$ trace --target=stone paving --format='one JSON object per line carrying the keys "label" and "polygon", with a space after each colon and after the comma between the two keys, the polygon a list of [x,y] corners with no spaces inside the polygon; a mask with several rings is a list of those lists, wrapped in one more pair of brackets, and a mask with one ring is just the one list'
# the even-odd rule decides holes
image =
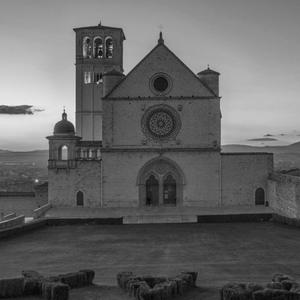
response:
{"label": "stone paving", "polygon": [[220,286],[229,281],[244,281],[267,282],[275,272],[285,272],[300,280],[300,229],[282,225],[266,222],[264,223],[235,223],[140,225],[79,225],[46,227],[21,235],[0,241],[0,266],[2,278],[19,276],[24,268],[38,271],[45,275],[51,275],[73,271],[85,268],[93,268],[96,272],[95,283],[110,285],[116,285],[115,277],[119,271],[130,270],[137,274],[169,275],[176,274],[183,270],[195,270],[199,272],[198,286]]}

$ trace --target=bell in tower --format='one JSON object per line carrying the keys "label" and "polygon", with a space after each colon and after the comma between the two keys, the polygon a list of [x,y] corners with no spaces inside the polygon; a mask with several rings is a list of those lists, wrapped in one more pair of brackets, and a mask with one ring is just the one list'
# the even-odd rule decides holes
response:
{"label": "bell in tower", "polygon": [[74,29],[76,36],[76,131],[77,135],[81,136],[83,141],[97,141],[102,140],[102,108],[103,86],[103,74],[115,70],[123,74],[123,42],[125,39],[124,31],[120,28],[104,26],[100,22],[97,26],[83,27]]}

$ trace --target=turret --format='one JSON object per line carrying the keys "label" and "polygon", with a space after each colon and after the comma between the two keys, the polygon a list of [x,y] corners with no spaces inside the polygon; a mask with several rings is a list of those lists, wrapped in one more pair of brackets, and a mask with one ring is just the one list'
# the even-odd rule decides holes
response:
{"label": "turret", "polygon": [[219,96],[219,75],[221,74],[209,68],[209,65],[207,69],[202,71],[197,74],[200,80],[209,88],[214,92],[216,96]]}
{"label": "turret", "polygon": [[114,70],[104,73],[103,78],[103,95],[104,97],[110,93],[113,88],[123,79],[125,75],[122,73],[114,69]]}
{"label": "turret", "polygon": [[76,144],[81,138],[75,135],[75,131],[74,126],[71,122],[67,120],[67,115],[64,109],[61,120],[55,124],[54,129],[53,135],[46,138],[49,140],[49,161],[48,168],[66,168],[75,167],[76,151]]}

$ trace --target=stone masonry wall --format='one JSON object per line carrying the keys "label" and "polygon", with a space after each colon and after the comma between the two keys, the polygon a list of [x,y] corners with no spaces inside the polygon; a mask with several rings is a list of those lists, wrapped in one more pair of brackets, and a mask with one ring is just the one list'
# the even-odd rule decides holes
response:
{"label": "stone masonry wall", "polygon": [[126,100],[126,99],[110,101],[105,101],[104,106],[105,113],[104,115],[103,140],[104,146],[123,147],[137,147],[142,148],[157,147],[161,144],[150,139],[144,134],[142,129],[143,125],[142,123],[143,117],[149,108],[159,105],[167,105],[173,108],[177,113],[180,119],[181,127],[176,139],[171,139],[163,143],[163,147],[210,147],[219,146],[220,136],[220,111],[219,106],[220,104],[218,99],[203,99],[185,100],[173,98],[171,101],[161,100]]}
{"label": "stone masonry wall", "polygon": [[300,218],[300,179],[299,177],[281,174],[273,173],[268,181],[268,198],[270,205],[278,214],[291,218]]}
{"label": "stone masonry wall", "polygon": [[222,171],[221,185],[222,187],[221,194],[222,192],[222,206],[244,205],[248,205],[250,206],[255,205],[255,192],[257,188],[263,188],[267,195],[267,183],[268,177],[273,171],[273,155],[269,153],[222,153],[221,167]]}
{"label": "stone masonry wall", "polygon": [[165,157],[176,163],[184,175],[185,183],[183,187],[183,206],[211,207],[215,207],[219,205],[220,197],[220,154],[217,152],[174,152],[170,151],[160,155],[158,151],[143,151],[137,152],[121,151],[115,152],[102,152],[103,166],[103,198],[105,207],[139,207],[139,187],[137,183],[139,172],[144,165],[152,159],[161,157]]}
{"label": "stone masonry wall", "polygon": [[23,196],[19,195],[21,196],[1,196],[0,199],[0,214],[6,215],[14,212],[18,215],[24,215],[27,217],[32,217],[33,215],[33,210],[39,207],[41,204],[37,198],[33,196]]}
{"label": "stone masonry wall", "polygon": [[91,207],[101,207],[101,161],[90,160],[92,161],[77,161],[77,169],[49,169],[48,175],[49,195],[49,203],[53,206],[76,206],[76,195],[78,191],[82,191],[84,195],[84,206]]}

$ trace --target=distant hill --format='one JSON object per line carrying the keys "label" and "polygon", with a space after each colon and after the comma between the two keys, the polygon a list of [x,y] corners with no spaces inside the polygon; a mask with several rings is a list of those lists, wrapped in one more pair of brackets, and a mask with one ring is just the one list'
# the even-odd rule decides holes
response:
{"label": "distant hill", "polygon": [[[300,142],[299,142],[285,146],[252,146],[236,144],[222,145],[222,152],[269,152],[274,153],[274,157],[275,165],[276,169],[285,170],[296,168],[300,168]],[[7,163],[29,164],[34,165],[38,168],[46,168],[48,159],[48,150],[19,151],[0,150],[0,164]]]}
{"label": "distant hill", "polygon": [[28,151],[24,152],[22,151],[18,151],[0,150],[0,164],[6,163],[14,164],[12,163],[23,164],[30,164],[34,165],[39,168],[45,168],[47,167],[48,155],[48,150],[40,150]]}
{"label": "distant hill", "polygon": [[235,144],[225,145],[222,146],[222,152],[269,152],[274,153],[274,158],[275,168],[278,170],[287,170],[295,168],[300,168],[300,141],[286,146],[265,146],[261,147],[257,146],[252,146]]}
{"label": "distant hill", "polygon": [[270,152],[275,154],[280,153],[296,153],[300,154],[300,142],[299,142],[284,146],[252,146],[236,144],[223,145],[222,147],[222,151],[225,152]]}

